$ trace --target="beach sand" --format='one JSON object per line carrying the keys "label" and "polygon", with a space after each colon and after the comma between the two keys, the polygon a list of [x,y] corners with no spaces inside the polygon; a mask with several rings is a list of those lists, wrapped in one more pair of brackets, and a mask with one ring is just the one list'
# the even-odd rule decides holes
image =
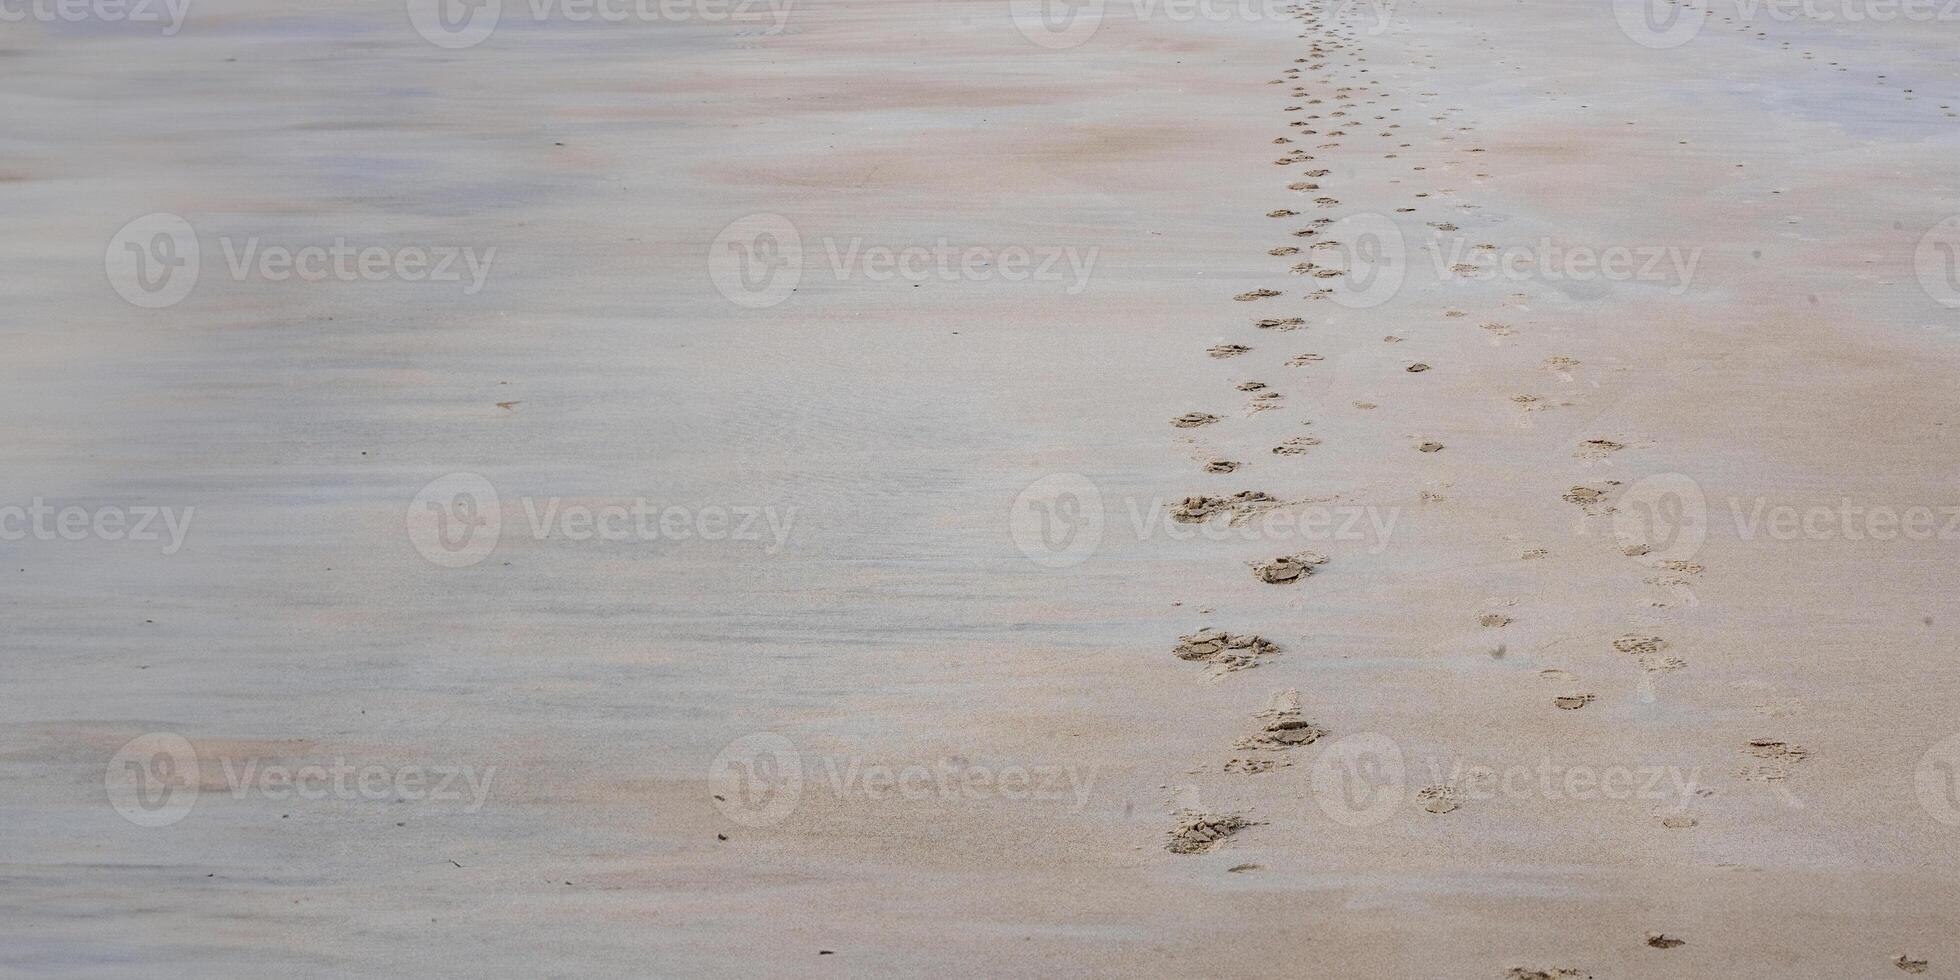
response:
{"label": "beach sand", "polygon": [[1476,978],[1880,977],[1960,971],[1960,673],[1955,673],[1960,199],[1955,24],[1809,18],[1702,4],[1649,31],[1617,4],[1100,5],[1065,17],[1030,3],[824,0],[580,23],[507,0],[493,34],[443,33],[398,4],[279,5],[233,0],[192,7],[169,36],[146,24],[30,18],[0,32],[0,414],[7,656],[0,658],[0,973],[22,976],[1266,976]]}

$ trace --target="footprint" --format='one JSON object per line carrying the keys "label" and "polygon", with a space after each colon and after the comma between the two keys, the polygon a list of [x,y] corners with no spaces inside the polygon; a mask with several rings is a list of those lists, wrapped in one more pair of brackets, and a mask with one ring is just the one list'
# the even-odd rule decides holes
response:
{"label": "footprint", "polygon": [[1208,413],[1190,412],[1175,418],[1170,422],[1174,426],[1180,428],[1193,428],[1211,424],[1219,421],[1219,417]]}
{"label": "footprint", "polygon": [[1651,947],[1661,949],[1668,949],[1677,948],[1686,944],[1684,940],[1662,933],[1649,932],[1646,936],[1646,944]]}
{"label": "footprint", "polygon": [[1901,971],[1912,974],[1917,974],[1925,972],[1929,964],[1927,960],[1911,958],[1904,954],[1899,954],[1889,961]]}
{"label": "footprint", "polygon": [[1576,485],[1561,495],[1561,499],[1584,508],[1588,515],[1611,514],[1616,509],[1603,503],[1611,489],[1620,485],[1620,481],[1604,481],[1600,486]]}
{"label": "footprint", "polygon": [[1191,814],[1183,816],[1170,832],[1170,840],[1166,846],[1170,852],[1180,854],[1197,854],[1210,852],[1223,842],[1253,824],[1234,814]]}
{"label": "footprint", "polygon": [[1255,634],[1232,634],[1207,627],[1192,634],[1181,636],[1173,652],[1180,660],[1205,662],[1221,672],[1229,672],[1258,666],[1259,658],[1277,654],[1280,648],[1270,641]]}
{"label": "footprint", "polygon": [[1425,811],[1434,814],[1443,814],[1451,812],[1459,808],[1461,804],[1461,795],[1455,790],[1449,787],[1440,785],[1432,785],[1417,791],[1414,798],[1421,803]]}
{"label": "footprint", "polygon": [[1579,710],[1595,700],[1596,696],[1589,693],[1553,697],[1553,704],[1560,709],[1569,710]]}
{"label": "footprint", "polygon": [[1278,446],[1273,447],[1272,452],[1279,455],[1298,455],[1305,454],[1310,448],[1322,444],[1318,438],[1307,436],[1298,436],[1286,439]]}
{"label": "footprint", "polygon": [[1242,465],[1235,461],[1225,460],[1214,460],[1205,464],[1204,471],[1208,473],[1221,474],[1228,474],[1237,470]]}
{"label": "footprint", "polygon": [[1282,295],[1279,291],[1263,288],[1239,294],[1233,297],[1236,301],[1245,302]]}
{"label": "footprint", "polygon": [[1416,447],[1418,451],[1426,453],[1433,453],[1438,452],[1445,448],[1442,443],[1433,441],[1425,441],[1420,443]]}
{"label": "footprint", "polygon": [[1296,555],[1282,556],[1254,566],[1254,573],[1261,581],[1271,584],[1291,584],[1303,580],[1311,575],[1314,567],[1326,563],[1328,558],[1315,552],[1304,552]]}
{"label": "footprint", "polygon": [[1227,514],[1231,525],[1242,524],[1251,517],[1279,506],[1281,501],[1262,491],[1242,490],[1228,497],[1205,495],[1187,497],[1171,511],[1172,520],[1182,523],[1201,523],[1218,514]]}
{"label": "footprint", "polygon": [[1253,348],[1240,344],[1218,344],[1208,349],[1207,353],[1214,358],[1228,358],[1249,352]]}
{"label": "footprint", "polygon": [[1290,766],[1291,762],[1286,760],[1265,758],[1234,758],[1227,761],[1222,768],[1224,772],[1238,774],[1257,774],[1271,771],[1277,768]]}
{"label": "footprint", "polygon": [[1284,708],[1264,713],[1270,718],[1259,732],[1240,739],[1234,744],[1236,748],[1276,751],[1312,744],[1328,734],[1326,730],[1300,718],[1298,708]]}
{"label": "footprint", "polygon": [[1255,326],[1261,329],[1288,331],[1298,329],[1304,325],[1304,318],[1292,317],[1294,318],[1280,318],[1262,319],[1255,322]]}
{"label": "footprint", "polygon": [[1809,754],[1805,749],[1774,739],[1751,739],[1743,749],[1744,753],[1758,758],[1796,762],[1802,761]]}

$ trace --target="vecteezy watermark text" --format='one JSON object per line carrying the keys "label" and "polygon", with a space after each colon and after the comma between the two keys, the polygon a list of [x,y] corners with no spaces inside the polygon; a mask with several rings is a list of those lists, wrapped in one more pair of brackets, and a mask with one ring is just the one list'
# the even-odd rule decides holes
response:
{"label": "vecteezy watermark text", "polygon": [[0,23],[20,23],[27,22],[76,24],[86,22],[160,25],[160,35],[166,37],[175,36],[183,27],[191,4],[190,0],[0,0]]}
{"label": "vecteezy watermark text", "polygon": [[[1700,795],[1700,767],[1689,769],[1669,765],[1568,763],[1546,755],[1531,763],[1502,763],[1432,755],[1412,762],[1393,738],[1377,733],[1357,733],[1332,741],[1316,757],[1309,773],[1311,795],[1324,815],[1348,827],[1378,825],[1419,800],[1434,813],[1464,804],[1497,799],[1557,802],[1642,801],[1683,806]],[[1411,785],[1427,779],[1427,786]]]}
{"label": "vecteezy watermark text", "polygon": [[768,827],[790,816],[804,796],[822,790],[833,801],[858,801],[871,804],[970,803],[993,800],[1058,804],[1079,811],[1086,805],[1096,772],[1074,764],[986,764],[955,757],[923,761],[868,760],[857,755],[820,754],[809,760],[787,737],[769,731],[739,737],[719,752],[710,765],[709,782],[713,804],[728,818],[747,827]]}
{"label": "vecteezy watermark text", "polygon": [[1664,286],[1670,295],[1680,295],[1690,287],[1703,250],[1699,247],[1687,249],[1663,245],[1598,247],[1557,243],[1546,237],[1531,245],[1474,244],[1460,236],[1428,243],[1438,281],[1461,279],[1478,282],[1539,280],[1550,283],[1595,281],[1648,283]]}
{"label": "vecteezy watermark text", "polygon": [[201,753],[186,737],[166,731],[138,736],[123,745],[106,765],[104,781],[110,804],[124,818],[142,827],[163,827],[179,822],[189,814],[215,774],[234,801],[254,797],[276,802],[320,801],[462,803],[462,812],[475,813],[483,807],[497,766],[356,763],[340,756],[317,762],[270,762],[255,756]]}
{"label": "vecteezy watermark text", "polygon": [[164,542],[161,554],[174,555],[182,548],[195,512],[195,506],[175,507],[141,505],[84,507],[80,505],[56,506],[37,496],[27,505],[12,504],[0,505],[0,541],[34,540],[78,542],[88,540],[148,542]]}
{"label": "vecteezy watermark text", "polygon": [[1768,23],[1850,24],[1903,22],[1924,23],[1960,21],[1960,0],[1708,0],[1704,6],[1702,0],[1612,0],[1612,14],[1624,35],[1642,46],[1658,49],[1672,48],[1688,43],[1700,34],[1712,13],[1720,16],[1724,23],[1740,30]]}
{"label": "vecteezy watermark text", "polygon": [[[484,288],[498,249],[453,245],[358,245],[338,236],[328,241],[300,243],[268,243],[257,235],[242,237],[218,236],[224,270],[233,281],[373,283],[386,281],[459,284],[462,295],[474,296]],[[129,221],[112,236],[103,256],[109,284],[121,298],[135,306],[151,309],[173,306],[190,295],[204,269],[204,249],[197,230],[181,216],[159,212]]]}
{"label": "vecteezy watermark text", "polygon": [[[560,539],[575,542],[642,543],[658,541],[765,542],[765,554],[778,554],[791,535],[798,507],[765,505],[684,505],[641,496],[596,501],[584,498],[568,501],[561,496],[519,496],[520,513],[532,540]],[[429,482],[411,500],[404,519],[411,544],[428,560],[442,567],[467,567],[488,558],[502,536],[507,515],[500,495],[487,479],[473,473],[453,473]]]}
{"label": "vecteezy watermark text", "polygon": [[[1264,541],[1279,544],[1346,543],[1364,546],[1370,555],[1385,550],[1401,515],[1401,507],[1282,500],[1259,494],[1253,497],[1123,498],[1119,516],[1132,540]],[[1009,504],[1008,525],[1010,538],[1024,555],[1043,567],[1058,568],[1076,565],[1096,554],[1108,538],[1112,521],[1100,487],[1082,474],[1056,472],[1033,481]]]}
{"label": "vecteezy watermark text", "polygon": [[[1128,18],[1140,22],[1159,20],[1176,23],[1274,22],[1299,18],[1305,12],[1295,0],[1009,0],[1010,15],[1017,31],[1037,46],[1057,50],[1078,47],[1094,37],[1109,12],[1127,9]],[[1339,0],[1324,7],[1327,22],[1358,28],[1373,36],[1383,33],[1390,24],[1395,0]]]}
{"label": "vecteezy watermark text", "polygon": [[806,249],[800,227],[782,215],[764,213],[746,216],[725,226],[711,244],[707,266],[712,283],[724,297],[740,306],[758,309],[781,304],[803,283],[815,277],[837,282],[977,283],[994,281],[1058,286],[1065,295],[1078,296],[1086,289],[1100,250],[1098,246],[998,244],[961,244],[942,237],[926,242],[895,244],[872,241],[861,235],[822,237],[819,250]]}
{"label": "vecteezy watermark text", "polygon": [[425,41],[447,49],[469,48],[488,40],[500,23],[518,17],[527,18],[533,23],[599,24],[650,23],[765,24],[764,35],[781,35],[797,0],[522,0],[405,0],[411,25]]}

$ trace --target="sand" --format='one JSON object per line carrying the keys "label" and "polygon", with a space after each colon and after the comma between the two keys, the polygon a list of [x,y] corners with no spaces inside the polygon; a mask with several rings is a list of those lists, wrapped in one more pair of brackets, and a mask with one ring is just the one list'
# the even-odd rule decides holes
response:
{"label": "sand", "polygon": [[1104,4],[1100,18],[1046,21],[1024,3],[808,0],[729,21],[702,6],[583,23],[508,0],[493,34],[449,33],[418,3],[288,7],[234,0],[190,7],[180,26],[32,16],[0,32],[0,413],[0,545],[8,627],[0,671],[0,973],[24,976],[776,976],[1875,977],[1960,970],[1960,677],[1952,668],[1960,523],[1952,425],[1960,302],[1954,25],[1727,7],[1649,34],[1619,5],[1442,1],[1276,7]]}

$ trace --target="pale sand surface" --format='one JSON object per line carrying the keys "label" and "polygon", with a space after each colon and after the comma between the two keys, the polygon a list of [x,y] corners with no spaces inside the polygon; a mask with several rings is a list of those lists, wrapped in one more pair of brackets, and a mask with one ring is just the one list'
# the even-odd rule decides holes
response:
{"label": "pale sand surface", "polygon": [[[1934,508],[1960,507],[1953,425],[1960,317],[1920,288],[1913,250],[1959,204],[1956,24],[1723,23],[1671,50],[1634,45],[1602,5],[1427,0],[1329,15],[1342,34],[1259,16],[1192,21],[1111,4],[1095,37],[1060,51],[1029,43],[1001,3],[804,0],[777,35],[735,24],[505,25],[483,46],[445,51],[418,38],[398,5],[198,5],[178,36],[30,22],[0,32],[1,502],[196,507],[181,551],[108,540],[1,541],[7,625],[0,667],[0,971],[17,976],[386,976],[1083,975],[1505,978],[1516,967],[1602,977],[1893,977],[1898,953],[1960,971],[1960,799],[1952,767],[1957,533],[1892,542],[1745,530],[1734,515],[1763,507]],[[496,247],[482,291],[430,283],[232,281],[219,240]],[[1267,253],[1314,216],[1393,215],[1411,252],[1400,292],[1367,309],[1301,298],[1321,283]],[[600,542],[525,535],[522,499],[769,508],[783,539]],[[1454,223],[1441,245],[1626,247],[1697,256],[1689,281],[1439,280],[1429,224]],[[933,245],[1095,250],[1086,282],[831,277],[824,244]],[[482,800],[294,799],[227,787],[224,765],[333,763],[495,769]],[[103,249],[124,221],[159,210],[189,218],[204,249],[197,290],[166,310],[132,308],[105,283]],[[1245,490],[1361,511],[1360,538],[1172,537],[1161,516],[1185,495]],[[506,531],[489,561],[445,569],[418,554],[402,518],[424,484],[451,472],[480,473],[502,494]],[[807,264],[797,292],[764,310],[736,306],[710,283],[710,243],[730,221],[764,211],[795,223]],[[180,821],[149,829],[121,817],[103,776],[119,746],[158,731],[195,745],[204,790]],[[1106,519],[1093,555],[1057,569],[1029,560],[1011,532],[1016,495],[1054,473],[1093,483]],[[745,822],[713,800],[716,753],[758,731],[788,739],[805,777],[789,813]],[[1614,529],[1664,475],[1707,502],[1691,570],[1622,554]],[[1263,634],[1284,648],[1254,670],[1217,674],[1171,656],[1177,637],[1207,625]],[[1388,744],[1402,768],[1363,767],[1387,813],[1371,822],[1316,792],[1340,753]],[[1030,792],[871,788],[867,770],[954,767],[1031,775]],[[1285,751],[1234,748],[1285,691],[1326,737]],[[1204,854],[1165,849],[1183,809],[1256,822]],[[1245,565],[1308,547],[1329,557],[1303,585],[1262,585]],[[1632,778],[1620,794],[1545,789],[1538,772]],[[1272,145],[1364,81],[1348,122]],[[1671,670],[1613,649],[1626,634],[1665,638]],[[1477,792],[1475,768],[1531,771],[1509,791]],[[1560,494],[1618,479],[1591,516]],[[1454,783],[1458,807],[1432,814],[1415,792]],[[1801,746],[1802,759],[1747,754],[1752,738]],[[1283,397],[1249,415],[1250,379]]]}

